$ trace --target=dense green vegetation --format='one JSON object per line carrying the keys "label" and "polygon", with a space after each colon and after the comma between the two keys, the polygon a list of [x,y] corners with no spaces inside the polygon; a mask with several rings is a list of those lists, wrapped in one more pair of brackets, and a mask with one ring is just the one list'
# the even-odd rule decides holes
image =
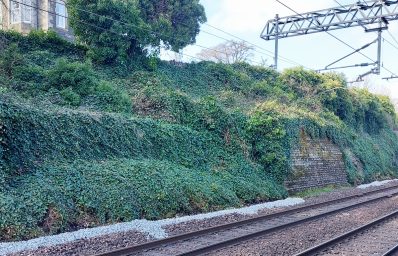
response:
{"label": "dense green vegetation", "polygon": [[199,4],[199,0],[191,0],[187,1],[175,0],[164,1],[150,0],[71,0],[67,2],[68,7],[70,24],[77,39],[90,47],[88,54],[92,59],[98,62],[105,63],[117,62],[120,65],[125,65],[132,57],[136,58],[151,54],[157,53],[158,49],[161,45],[167,48],[177,51],[183,49],[187,45],[195,43],[196,36],[199,32],[200,24],[206,22],[206,16],[203,6]]}
{"label": "dense green vegetation", "polygon": [[396,115],[388,98],[371,94],[367,90],[348,89],[344,78],[336,74],[319,74],[298,68],[287,70],[280,74],[268,68],[256,67],[243,63],[229,65],[206,62],[186,64],[159,61],[149,63],[144,59],[138,59],[122,67],[94,64],[87,60],[89,49],[60,40],[52,33],[35,32],[25,37],[11,32],[0,32],[1,49],[0,56],[0,240],[14,240],[137,218],[157,219],[182,214],[201,212],[287,197],[283,183],[289,173],[291,147],[296,143],[303,132],[314,138],[327,137],[338,145],[344,153],[349,181],[353,184],[397,176],[398,139],[392,130],[396,127]]}

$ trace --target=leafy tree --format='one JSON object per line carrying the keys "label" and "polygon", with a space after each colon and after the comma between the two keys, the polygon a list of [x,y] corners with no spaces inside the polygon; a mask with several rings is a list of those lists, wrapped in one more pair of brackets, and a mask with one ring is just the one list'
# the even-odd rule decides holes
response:
{"label": "leafy tree", "polygon": [[70,0],[68,3],[68,9],[70,16],[70,25],[73,29],[78,40],[86,44],[90,47],[89,56],[95,60],[104,63],[109,63],[115,60],[122,61],[135,54],[139,54],[142,50],[142,45],[148,44],[147,43],[149,25],[145,24],[140,15],[136,0],[127,0],[123,1],[119,0]]}
{"label": "leafy tree", "polygon": [[197,56],[205,60],[219,62],[229,64],[248,61],[253,54],[254,47],[249,45],[243,41],[236,41],[232,40],[221,44],[209,49],[203,49]]}
{"label": "leafy tree", "polygon": [[139,0],[140,9],[142,17],[155,33],[151,43],[156,46],[163,42],[167,48],[171,49],[177,52],[181,49],[188,45],[196,42],[196,36],[200,31],[200,24],[207,21],[204,8],[199,2],[199,0]]}
{"label": "leafy tree", "polygon": [[146,54],[146,49],[151,48],[157,48],[162,44],[171,49],[177,51],[190,44],[195,43],[195,38],[199,31],[200,24],[205,22],[206,18],[203,6],[199,4],[198,0],[164,0],[160,1],[148,0],[69,0],[68,5],[70,16],[70,24],[78,40],[86,44],[90,47],[89,55],[95,60],[104,63],[110,63],[114,61],[123,62],[131,57]]}

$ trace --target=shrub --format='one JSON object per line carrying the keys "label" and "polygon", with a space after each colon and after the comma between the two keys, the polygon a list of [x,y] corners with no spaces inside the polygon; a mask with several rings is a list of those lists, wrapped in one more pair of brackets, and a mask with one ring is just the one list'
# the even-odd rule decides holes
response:
{"label": "shrub", "polygon": [[132,100],[130,96],[125,92],[120,89],[113,86],[110,83],[102,81],[98,85],[95,90],[95,97],[99,98],[100,104],[104,110],[112,112],[130,112],[132,108]]}
{"label": "shrub", "polygon": [[19,50],[19,48],[17,44],[13,43],[8,47],[0,53],[0,70],[10,78],[13,78],[16,66],[17,67],[23,64],[23,58]]}
{"label": "shrub", "polygon": [[250,79],[248,75],[243,72],[239,72],[238,70],[234,70],[232,66],[230,65],[220,63],[216,64],[210,63],[207,67],[207,76],[215,78],[215,79],[219,85],[218,89],[222,89],[229,88],[233,90],[243,90],[248,87],[250,83]]}
{"label": "shrub", "polygon": [[49,86],[57,89],[62,90],[70,87],[73,91],[82,96],[85,96],[93,93],[97,85],[97,79],[90,63],[70,62],[65,59],[59,59],[56,63],[52,69],[48,71],[47,78]]}
{"label": "shrub", "polygon": [[287,85],[289,89],[293,90],[299,98],[300,97],[311,96],[315,94],[321,89],[320,85],[321,85],[324,79],[321,74],[319,74],[314,71],[306,71],[302,68],[291,68],[293,69],[288,69],[283,72],[280,76],[280,81],[281,79],[282,84]]}
{"label": "shrub", "polygon": [[35,65],[22,65],[24,66],[19,66],[15,69],[14,74],[14,78],[25,83],[31,83],[40,84],[45,83],[46,74],[44,69],[39,66]]}
{"label": "shrub", "polygon": [[69,87],[67,88],[62,90],[60,93],[62,97],[65,101],[68,104],[72,106],[79,106],[81,102],[81,98],[80,98],[79,94],[75,93],[71,87]]}
{"label": "shrub", "polygon": [[61,38],[56,32],[52,31],[34,30],[30,32],[27,36],[22,35],[22,34],[15,31],[10,31],[0,30],[0,38],[4,38],[8,44],[17,43],[21,49],[25,52],[39,50],[47,50],[60,55],[71,55],[84,56],[85,52],[87,51],[87,47],[83,45],[78,45],[67,41]]}

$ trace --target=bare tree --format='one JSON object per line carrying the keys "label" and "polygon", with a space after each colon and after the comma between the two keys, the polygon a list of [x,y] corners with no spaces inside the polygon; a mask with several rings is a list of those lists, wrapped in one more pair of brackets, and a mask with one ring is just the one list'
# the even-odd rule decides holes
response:
{"label": "bare tree", "polygon": [[272,65],[269,65],[267,62],[269,61],[263,57],[261,57],[261,66],[264,67],[272,67]]}
{"label": "bare tree", "polygon": [[253,55],[254,47],[249,45],[244,41],[237,41],[232,40],[222,43],[214,47],[208,49],[204,49],[196,55],[200,58],[205,60],[219,62],[223,63],[230,64],[238,62],[245,62],[249,60]]}

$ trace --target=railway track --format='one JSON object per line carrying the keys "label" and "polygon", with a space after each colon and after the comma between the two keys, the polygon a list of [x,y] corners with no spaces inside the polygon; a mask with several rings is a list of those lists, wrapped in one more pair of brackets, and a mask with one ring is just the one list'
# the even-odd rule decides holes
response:
{"label": "railway track", "polygon": [[373,255],[388,256],[397,255],[398,249],[398,210],[394,212],[370,222],[360,227],[345,233],[295,255],[296,256],[330,255],[358,256],[363,255]]}
{"label": "railway track", "polygon": [[171,237],[156,241],[99,254],[95,256],[109,255],[110,256],[135,255],[180,255],[199,255],[209,253],[236,244],[265,235],[269,233],[325,217],[334,213],[345,211],[393,196],[398,195],[398,185],[346,197],[315,204],[296,207],[288,210],[272,214],[261,216],[197,231]]}
{"label": "railway track", "polygon": [[388,251],[381,256],[397,256],[398,254],[398,244],[397,244]]}

